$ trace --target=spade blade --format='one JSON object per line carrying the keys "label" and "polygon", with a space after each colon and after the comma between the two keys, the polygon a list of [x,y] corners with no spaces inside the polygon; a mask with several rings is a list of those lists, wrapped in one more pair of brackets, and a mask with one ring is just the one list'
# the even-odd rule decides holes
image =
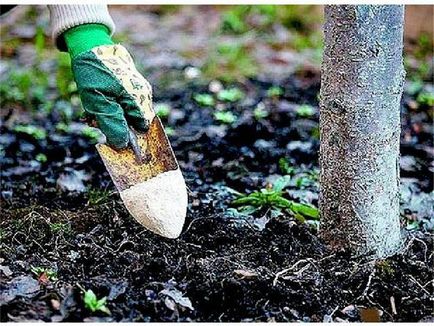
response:
{"label": "spade blade", "polygon": [[159,118],[155,116],[152,120],[149,130],[143,134],[135,134],[135,150],[128,148],[120,150],[116,150],[104,144],[97,144],[96,148],[103,161],[105,166],[118,190],[125,205],[132,216],[145,227],[156,233],[169,238],[176,238],[180,234],[185,218],[188,201],[185,182],[166,134]]}

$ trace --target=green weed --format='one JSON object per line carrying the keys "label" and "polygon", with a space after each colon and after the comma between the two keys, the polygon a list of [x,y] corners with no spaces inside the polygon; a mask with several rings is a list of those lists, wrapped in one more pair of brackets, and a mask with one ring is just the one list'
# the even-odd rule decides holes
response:
{"label": "green weed", "polygon": [[241,206],[243,211],[247,211],[251,213],[260,209],[269,208],[275,211],[279,212],[282,210],[293,213],[296,218],[301,221],[304,222],[306,218],[317,220],[319,217],[319,213],[317,208],[308,204],[294,202],[283,197],[283,191],[289,184],[290,178],[289,176],[285,176],[278,179],[270,189],[270,187],[264,188],[249,194],[239,194],[237,199],[236,199],[231,203],[237,206]]}
{"label": "green weed", "polygon": [[70,127],[66,123],[60,122],[56,124],[56,130],[63,133],[69,133],[70,131]]}
{"label": "green weed", "polygon": [[42,58],[43,52],[45,49],[45,39],[43,27],[39,26],[36,29],[36,33],[34,41],[36,54],[39,62]]}
{"label": "green weed", "polygon": [[287,175],[292,176],[294,175],[296,170],[295,167],[292,166],[286,158],[282,157],[283,158],[280,158],[278,163],[279,165],[279,167],[283,174]]}
{"label": "green weed", "polygon": [[67,234],[67,235],[72,233],[72,229],[70,224],[69,223],[57,222],[55,223],[50,223],[49,225],[50,231],[54,234],[62,234],[60,233]]}
{"label": "green weed", "polygon": [[270,97],[279,97],[283,95],[284,93],[284,91],[281,87],[277,86],[273,86],[267,90],[267,96]]}
{"label": "green weed", "polygon": [[90,189],[88,192],[88,204],[91,205],[97,205],[102,204],[107,202],[112,193],[108,190],[102,189]]}
{"label": "green weed", "polygon": [[37,140],[42,140],[46,139],[47,135],[47,133],[44,128],[34,126],[32,125],[18,125],[14,127],[14,131],[20,133],[24,133],[31,136],[32,137]]}
{"label": "green weed", "polygon": [[214,112],[214,119],[219,122],[221,123],[230,125],[236,122],[237,118],[231,111],[216,111],[218,112]]}
{"label": "green weed", "polygon": [[159,103],[154,105],[154,109],[155,111],[157,116],[162,119],[167,119],[170,114],[171,109],[170,105],[169,105],[165,103]]}
{"label": "green weed", "polygon": [[425,106],[431,107],[434,106],[434,93],[428,92],[421,92],[417,97],[417,101],[420,105]]}
{"label": "green weed", "polygon": [[215,105],[215,101],[212,95],[203,93],[205,94],[195,94],[193,97],[193,98],[199,105],[204,106],[213,106]]}
{"label": "green weed", "polygon": [[318,140],[320,139],[320,131],[319,127],[316,127],[312,129],[311,134],[312,138]]}
{"label": "green weed", "polygon": [[226,33],[241,34],[247,32],[249,28],[248,24],[245,21],[246,15],[251,11],[251,6],[235,6],[223,13],[221,21],[221,30]]}
{"label": "green weed", "polygon": [[423,59],[427,57],[428,56],[432,55],[433,51],[433,44],[432,37],[425,33],[424,33],[419,36],[416,49],[414,53],[416,58],[419,59]]}
{"label": "green weed", "polygon": [[404,65],[406,72],[406,76],[407,80],[423,84],[424,80],[428,80],[430,77],[430,66],[428,62],[429,61],[424,61],[423,59],[417,60],[417,64],[411,64],[412,60],[411,59],[408,55],[404,57]]}
{"label": "green weed", "polygon": [[89,127],[90,126],[86,126],[82,129],[81,134],[82,136],[89,139],[90,140],[95,143],[97,142],[100,136],[100,132],[95,128]]}
{"label": "green weed", "polygon": [[[259,103],[255,108],[253,111],[253,115],[256,120],[258,121],[263,119],[267,117],[268,117],[269,114],[262,103]],[[261,104],[263,105],[260,105]]]}
{"label": "green weed", "polygon": [[217,93],[217,96],[218,100],[223,101],[232,102],[236,102],[242,100],[245,96],[244,92],[239,89],[239,88],[234,87],[229,89],[224,89]]}
{"label": "green weed", "polygon": [[175,129],[173,127],[167,126],[166,128],[165,126],[165,131],[167,135],[167,136],[171,137],[169,136],[174,136],[176,133]]}
{"label": "green weed", "polygon": [[[313,31],[313,32],[307,34],[296,32],[295,32],[292,40],[291,41],[291,45],[295,50],[300,51],[308,49],[317,50],[321,50],[323,47],[323,42],[322,33],[318,32]],[[317,52],[320,54],[321,56],[321,52]]]}
{"label": "green weed", "polygon": [[300,117],[307,118],[311,117],[315,114],[315,110],[312,106],[304,104],[297,107],[296,112],[296,114]]}
{"label": "green weed", "polygon": [[47,157],[46,155],[42,153],[38,153],[35,158],[35,160],[40,161],[38,162],[43,163],[47,162]]}
{"label": "green weed", "polygon": [[100,299],[97,298],[95,294],[92,290],[87,290],[84,294],[84,300],[85,308],[91,311],[91,312],[95,312],[100,311],[109,315],[110,315],[110,310],[106,307],[107,297],[104,297]]}
{"label": "green weed", "polygon": [[58,279],[58,277],[57,272],[50,268],[42,267],[37,267],[31,266],[30,270],[31,270],[32,274],[33,272],[37,277],[41,277],[41,275],[45,274],[46,278],[51,281],[57,281]]}

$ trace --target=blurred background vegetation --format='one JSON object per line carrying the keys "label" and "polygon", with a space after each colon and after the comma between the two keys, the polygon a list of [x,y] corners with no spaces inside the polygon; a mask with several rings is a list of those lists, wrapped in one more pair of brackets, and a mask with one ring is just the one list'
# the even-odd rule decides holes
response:
{"label": "blurred background vegetation", "polygon": [[[117,26],[115,41],[123,43],[132,53],[139,68],[152,83],[161,89],[180,86],[186,80],[197,79],[205,83],[216,80],[226,83],[242,83],[252,77],[279,81],[293,74],[318,77],[322,50],[322,6],[310,6],[241,5],[235,6],[169,6],[111,6],[110,10]],[[70,69],[70,60],[68,54],[57,51],[51,43],[48,12],[46,6],[19,6],[1,18],[1,53],[0,102],[3,115],[12,113],[6,108],[12,108],[39,116],[55,112],[58,122],[57,129],[66,131],[70,122],[78,119],[81,113],[80,102]],[[417,95],[417,102],[422,105],[433,106],[432,79],[433,66],[432,39],[433,6],[407,6],[405,62],[407,70],[407,91]],[[25,124],[25,115],[19,118]],[[29,134],[36,131],[26,129]],[[430,87],[425,87],[425,83],[430,83]]]}

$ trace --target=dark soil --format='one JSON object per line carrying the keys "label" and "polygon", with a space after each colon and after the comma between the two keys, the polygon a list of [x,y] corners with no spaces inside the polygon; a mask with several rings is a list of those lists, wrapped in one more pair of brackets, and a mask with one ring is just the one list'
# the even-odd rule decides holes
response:
{"label": "dark soil", "polygon": [[[284,95],[272,99],[265,94],[273,84],[253,79],[239,86],[247,93],[246,99],[228,108],[238,116],[237,122],[229,126],[218,125],[213,119],[211,109],[198,106],[192,99],[193,94],[207,92],[207,86],[190,82],[180,89],[155,89],[156,101],[169,103],[173,109],[164,123],[176,128],[171,140],[190,191],[188,216],[182,236],[175,240],[167,240],[146,231],[127,213],[93,145],[79,131],[59,132],[54,127],[59,120],[58,112],[34,123],[48,130],[47,139],[37,140],[12,128],[14,111],[3,113],[0,139],[4,152],[2,156],[1,287],[1,321],[80,321],[87,320],[124,321],[353,321],[376,319],[387,321],[416,321],[432,319],[433,295],[433,239],[427,227],[430,216],[424,216],[411,200],[432,191],[433,183],[430,173],[432,157],[432,118],[424,111],[409,112],[408,102],[414,99],[406,95],[403,101],[403,133],[402,156],[411,158],[401,171],[408,200],[403,206],[403,228],[411,217],[417,221],[415,230],[407,232],[405,247],[400,254],[377,263],[352,258],[348,252],[330,252],[317,236],[315,225],[298,223],[291,215],[272,216],[270,211],[259,212],[248,218],[235,214],[230,208],[234,196],[228,187],[244,193],[264,187],[274,176],[282,174],[277,161],[283,156],[300,171],[316,171],[319,142],[315,132],[318,127],[317,94],[319,90],[319,75],[292,76],[283,83]],[[99,298],[106,296],[111,315],[90,312],[84,308],[82,289],[92,289]],[[288,196],[317,206],[318,183],[302,187],[290,186]],[[296,115],[296,103],[313,105],[316,114],[306,119]],[[57,271],[57,281],[31,272],[31,266],[45,267]],[[261,100],[270,115],[257,121],[251,112]],[[34,159],[37,153],[44,153],[48,161],[40,163]],[[87,189],[82,192],[67,190],[68,186]]]}

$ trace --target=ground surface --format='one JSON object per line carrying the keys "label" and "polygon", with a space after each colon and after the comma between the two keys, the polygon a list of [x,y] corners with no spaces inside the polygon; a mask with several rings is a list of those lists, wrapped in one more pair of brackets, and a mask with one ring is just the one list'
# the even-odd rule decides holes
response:
{"label": "ground surface", "polygon": [[[215,32],[220,22],[209,8],[200,8],[202,16],[190,8],[166,13],[115,8],[114,15],[119,24],[119,34],[125,33],[134,20],[161,33],[149,34],[138,32],[126,39],[155,88],[155,99],[189,189],[189,209],[184,231],[178,240],[162,239],[139,226],[124,208],[93,146],[100,135],[79,122],[77,97],[73,85],[61,83],[69,78],[68,69],[58,69],[59,57],[51,49],[38,51],[38,33],[23,21],[37,22],[37,26],[45,27],[46,17],[39,8],[34,15],[25,11],[1,23],[10,36],[2,41],[2,85],[9,85],[8,98],[2,100],[1,151],[2,203],[1,236],[1,321],[80,321],[84,320],[127,321],[354,321],[376,319],[387,321],[432,321],[433,292],[432,187],[432,111],[419,95],[432,92],[432,79],[422,78],[407,85],[402,107],[402,225],[407,239],[401,254],[375,263],[350,257],[348,252],[330,252],[317,236],[318,220],[271,206],[253,211],[233,204],[237,192],[250,193],[274,185],[286,175],[282,196],[297,203],[317,206],[318,192],[318,94],[320,83],[318,67],[313,63],[299,67],[300,58],[310,58],[311,52],[298,54],[269,43],[263,34],[255,46],[275,50],[274,57],[299,58],[295,61],[263,62],[255,50],[260,69],[249,77],[242,75],[223,83],[203,76],[209,53],[194,56],[181,50],[195,46],[179,40],[183,30],[196,36],[189,41],[203,46],[204,39],[252,39],[251,35],[223,36]],[[100,298],[105,297],[110,314],[86,310],[82,291],[90,289]],[[231,60],[254,60],[246,57],[226,58],[224,69],[231,69]],[[203,28],[193,17],[210,22],[209,30]],[[409,60],[416,71],[421,56]],[[221,89],[238,89],[225,96]],[[29,80],[31,87],[14,86]],[[41,72],[47,76],[47,82],[39,79]],[[22,68],[27,74],[15,76]],[[288,65],[288,70],[282,72],[282,65]]]}

